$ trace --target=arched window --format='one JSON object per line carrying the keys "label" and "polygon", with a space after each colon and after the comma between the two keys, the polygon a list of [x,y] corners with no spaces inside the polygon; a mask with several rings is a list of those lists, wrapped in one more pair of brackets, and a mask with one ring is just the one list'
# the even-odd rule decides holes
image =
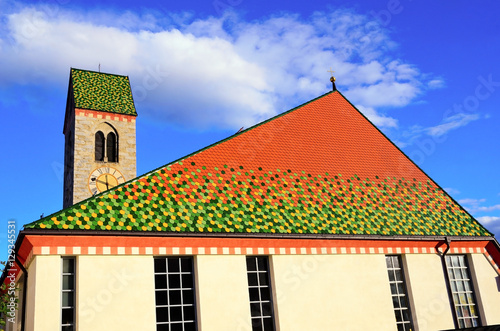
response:
{"label": "arched window", "polygon": [[108,162],[118,162],[117,143],[117,141],[115,133],[111,132],[107,134],[106,145],[107,156]]}
{"label": "arched window", "polygon": [[108,123],[104,122],[100,122],[94,129],[95,135],[95,162],[103,162],[118,163],[119,157],[119,137],[117,132],[115,128]]}
{"label": "arched window", "polygon": [[95,161],[104,161],[104,152],[105,154],[104,147],[104,135],[101,131],[97,131],[95,135]]}

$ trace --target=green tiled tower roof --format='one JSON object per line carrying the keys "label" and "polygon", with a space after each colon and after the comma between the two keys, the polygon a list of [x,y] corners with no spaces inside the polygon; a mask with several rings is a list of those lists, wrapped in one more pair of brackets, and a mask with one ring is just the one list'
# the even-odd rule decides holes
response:
{"label": "green tiled tower roof", "polygon": [[32,229],[55,229],[179,233],[238,233],[351,235],[412,236],[491,236],[491,234],[413,163],[338,92],[331,92],[222,141],[59,212],[25,226]]}
{"label": "green tiled tower roof", "polygon": [[137,116],[128,76],[123,76],[71,68],[70,82],[73,92],[75,108],[103,111],[121,114]]}

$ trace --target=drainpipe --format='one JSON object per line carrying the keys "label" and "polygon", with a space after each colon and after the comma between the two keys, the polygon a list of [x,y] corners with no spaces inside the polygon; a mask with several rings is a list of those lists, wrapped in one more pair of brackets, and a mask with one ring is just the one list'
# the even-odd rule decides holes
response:
{"label": "drainpipe", "polygon": [[447,292],[448,294],[450,306],[453,313],[454,323],[455,323],[455,327],[458,327],[458,322],[455,309],[454,304],[451,287],[451,284],[446,263],[446,259],[445,258],[450,248],[451,240],[449,237],[445,237],[445,243],[447,246],[444,252],[440,255],[444,274],[445,276]]}
{"label": "drainpipe", "polygon": [[17,254],[16,253],[15,260],[21,269],[24,275],[23,292],[22,306],[21,327],[21,331],[24,331],[25,329],[26,306],[27,285],[28,283],[28,273],[26,269],[25,269],[23,265],[18,258]]}
{"label": "drainpipe", "polygon": [[442,258],[444,258],[447,253],[448,252],[450,248],[451,240],[449,237],[445,237],[445,243],[447,246],[447,248],[445,250],[442,254]]}

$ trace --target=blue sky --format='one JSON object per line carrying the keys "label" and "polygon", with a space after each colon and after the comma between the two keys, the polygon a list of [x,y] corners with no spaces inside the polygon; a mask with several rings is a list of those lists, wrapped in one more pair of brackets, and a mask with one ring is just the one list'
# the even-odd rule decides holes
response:
{"label": "blue sky", "polygon": [[451,2],[397,0],[383,1],[328,1],[312,0],[305,2],[246,0],[167,1],[106,1],[60,0],[25,2],[0,1],[0,111],[2,115],[2,172],[0,243],[2,251],[7,244],[7,220],[16,220],[18,231],[23,225],[62,208],[62,176],[64,141],[62,131],[70,67],[97,71],[99,63],[103,72],[129,75],[139,115],[137,125],[137,166],[139,175],[236,132],[323,94],[330,89],[328,68],[334,68],[339,90],[429,175],[486,227],[500,237],[500,117],[497,109],[500,104],[500,23],[497,17],[500,4],[494,1],[475,2],[458,0]]}

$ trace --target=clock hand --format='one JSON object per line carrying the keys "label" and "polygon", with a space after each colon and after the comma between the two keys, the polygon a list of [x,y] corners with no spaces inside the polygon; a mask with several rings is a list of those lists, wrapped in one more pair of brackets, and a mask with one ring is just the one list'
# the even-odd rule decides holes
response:
{"label": "clock hand", "polygon": [[105,175],[106,183],[106,188],[108,191],[109,187],[108,180],[108,175]]}
{"label": "clock hand", "polygon": [[107,183],[103,181],[99,180],[94,180],[97,182],[107,185]]}

